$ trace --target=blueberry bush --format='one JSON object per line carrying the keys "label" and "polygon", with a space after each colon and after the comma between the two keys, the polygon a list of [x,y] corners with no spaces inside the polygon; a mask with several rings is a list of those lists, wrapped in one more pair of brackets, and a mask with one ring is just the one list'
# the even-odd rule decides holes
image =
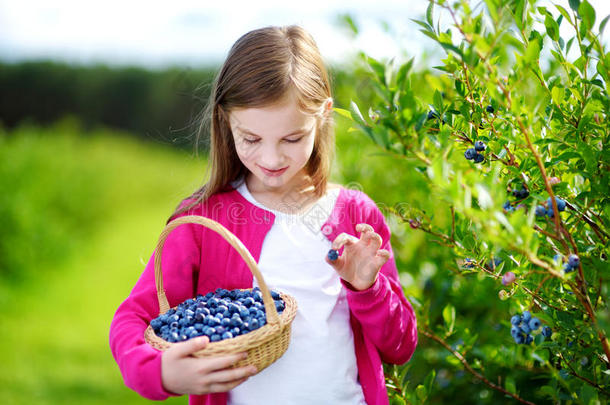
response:
{"label": "blueberry bush", "polygon": [[505,402],[594,404],[607,402],[610,397],[609,291],[610,187],[610,57],[601,40],[608,17],[599,16],[587,0],[570,0],[565,4],[538,6],[534,0],[486,0],[482,2],[431,0],[424,18],[412,22],[443,51],[442,63],[429,74],[414,71],[414,62],[381,61],[361,54],[376,95],[365,103],[356,97],[349,108],[336,111],[353,122],[353,128],[366,134],[388,159],[402,160],[423,189],[403,189],[403,203],[382,207],[409,230],[404,239],[422,231],[439,265],[436,270],[418,274],[417,279],[426,279],[420,299],[412,299],[418,315],[420,343],[414,359],[405,366],[386,367],[386,376],[392,403],[501,403]]}

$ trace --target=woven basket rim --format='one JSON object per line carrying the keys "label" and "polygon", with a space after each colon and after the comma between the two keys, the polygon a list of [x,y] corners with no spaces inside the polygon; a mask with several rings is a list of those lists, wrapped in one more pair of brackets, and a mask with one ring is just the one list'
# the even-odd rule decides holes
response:
{"label": "woven basket rim", "polygon": [[[245,351],[258,346],[264,343],[283,331],[288,326],[290,326],[296,315],[296,301],[292,296],[280,292],[280,297],[284,300],[285,308],[279,316],[280,322],[274,325],[267,323],[261,327],[242,335],[237,336],[230,339],[226,339],[214,342],[209,341],[205,348],[192,355],[199,356],[213,355],[220,351],[229,351],[235,346],[239,346],[239,351]],[[148,343],[153,342],[160,346],[159,350],[165,350],[182,342],[169,342],[157,335],[149,324],[145,333],[146,339]],[[207,335],[202,335],[198,337],[204,337]],[[253,289],[244,289],[248,291]]]}

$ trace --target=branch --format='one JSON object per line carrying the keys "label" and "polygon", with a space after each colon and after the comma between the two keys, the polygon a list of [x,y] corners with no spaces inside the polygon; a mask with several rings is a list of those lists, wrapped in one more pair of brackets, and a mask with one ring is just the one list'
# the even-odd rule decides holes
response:
{"label": "branch", "polygon": [[419,330],[423,335],[435,341],[444,347],[450,352],[461,362],[465,369],[469,372],[475,377],[480,380],[484,383],[491,388],[511,397],[522,403],[530,405],[535,405],[535,404],[524,399],[515,394],[508,391],[502,387],[489,381],[487,378],[472,368],[472,367],[464,357],[462,354],[455,350],[445,341],[428,330],[423,329]]}

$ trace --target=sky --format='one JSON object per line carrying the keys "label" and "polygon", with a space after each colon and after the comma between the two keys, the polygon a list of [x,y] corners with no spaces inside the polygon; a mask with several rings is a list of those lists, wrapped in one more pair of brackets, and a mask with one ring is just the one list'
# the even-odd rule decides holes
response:
{"label": "sky", "polygon": [[[80,0],[0,0],[0,61],[13,61],[48,58],[78,64],[139,65],[150,68],[162,68],[173,65],[197,67],[221,62],[234,42],[249,30],[269,25],[299,24],[309,31],[316,41],[324,59],[332,63],[342,63],[360,49],[378,59],[395,57],[404,58],[429,54],[436,45],[417,30],[418,26],[409,19],[422,19],[428,3],[424,0],[384,0],[376,2],[369,0],[311,0],[296,2],[271,0],[241,1],[178,0],[174,2],[150,0],[107,0],[103,2]],[[349,35],[348,30],[337,23],[338,16],[349,12],[360,28],[360,34],[355,39]],[[598,22],[610,13],[610,2],[606,0],[589,0],[596,10]],[[567,0],[555,1],[569,10]],[[386,22],[390,29],[384,29],[382,22]],[[608,44],[607,33],[602,40]],[[545,0],[539,4],[552,4]]]}

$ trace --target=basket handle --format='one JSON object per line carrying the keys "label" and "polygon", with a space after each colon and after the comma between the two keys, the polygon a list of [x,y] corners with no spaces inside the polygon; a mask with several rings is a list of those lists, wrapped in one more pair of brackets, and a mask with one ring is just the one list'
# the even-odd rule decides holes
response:
{"label": "basket handle", "polygon": [[159,304],[160,314],[167,312],[170,308],[163,286],[163,278],[161,266],[161,253],[166,239],[173,229],[182,224],[193,223],[202,225],[218,233],[230,244],[235,248],[244,260],[253,275],[256,279],[263,296],[263,300],[267,316],[268,323],[274,325],[279,323],[279,316],[269,290],[260,271],[256,262],[248,250],[237,237],[221,224],[211,219],[200,216],[190,215],[177,218],[166,225],[159,238],[155,252],[155,277],[157,293]]}

